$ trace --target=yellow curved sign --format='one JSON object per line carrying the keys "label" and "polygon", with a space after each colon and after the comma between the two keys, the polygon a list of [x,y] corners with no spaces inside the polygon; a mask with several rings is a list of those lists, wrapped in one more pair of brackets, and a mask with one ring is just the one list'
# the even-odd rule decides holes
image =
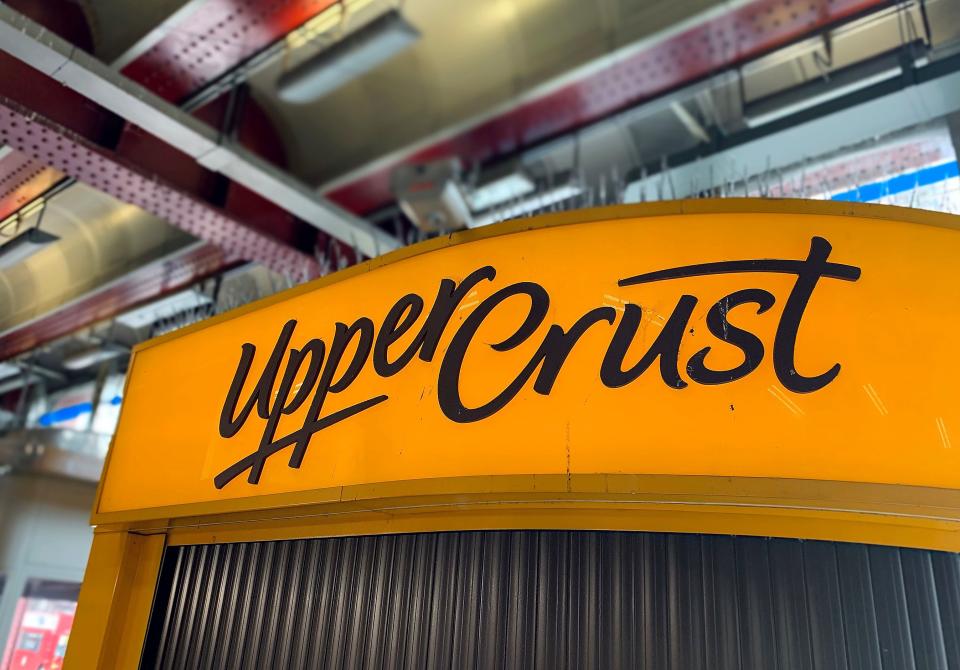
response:
{"label": "yellow curved sign", "polygon": [[960,405],[956,388],[960,234],[949,216],[924,226],[903,210],[816,203],[732,202],[611,208],[519,221],[429,242],[307,285],[194,328],[150,342],[136,352],[95,516],[149,517],[148,509],[237,501],[278,494],[386,483],[501,476],[671,475],[881,484],[960,490]]}

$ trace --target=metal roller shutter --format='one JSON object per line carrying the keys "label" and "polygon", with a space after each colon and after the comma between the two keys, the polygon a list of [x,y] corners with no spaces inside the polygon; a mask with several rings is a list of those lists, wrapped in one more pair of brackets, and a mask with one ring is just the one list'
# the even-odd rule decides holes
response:
{"label": "metal roller shutter", "polygon": [[902,669],[960,668],[960,557],[955,554],[830,542],[697,535],[578,531],[503,531],[394,535],[168,548],[142,662],[144,668],[678,668],[866,668]]}

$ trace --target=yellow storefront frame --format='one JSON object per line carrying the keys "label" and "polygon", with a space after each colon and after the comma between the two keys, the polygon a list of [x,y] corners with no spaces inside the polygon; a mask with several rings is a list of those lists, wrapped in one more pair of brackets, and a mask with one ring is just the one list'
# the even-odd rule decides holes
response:
{"label": "yellow storefront frame", "polygon": [[[169,546],[420,532],[534,529],[712,533],[769,537],[793,537],[960,551],[960,495],[940,489],[905,490],[901,487],[823,482],[817,499],[810,499],[802,481],[783,480],[647,477],[623,479],[574,476],[539,482],[534,493],[533,481],[472,481],[477,494],[443,494],[444,481],[420,482],[418,496],[408,488],[367,492],[387,497],[319,502],[312,496],[290,496],[282,513],[275,509],[206,515],[195,506],[196,515],[150,522],[109,524],[97,527],[64,668],[138,668],[164,549]],[[826,498],[835,502],[837,509],[826,512],[817,504]],[[617,493],[617,486],[645,493]]]}
{"label": "yellow storefront frame", "polygon": [[[142,511],[99,513],[102,481],[92,519],[97,528],[66,663],[66,668],[136,667],[143,643],[163,551],[166,546],[392,533],[494,529],[582,529],[714,533],[833,540],[960,551],[960,491],[945,488],[779,478],[608,474],[572,474],[560,475],[498,476],[441,478],[336,487],[152,508],[146,520]],[[606,208],[590,212],[589,218],[609,219],[711,213],[807,214],[872,218],[960,230],[957,216],[846,202],[747,200],[697,200]],[[512,222],[438,238],[398,251],[189,328],[195,330],[289,299],[303,292],[427,252],[497,235],[585,221],[583,212],[571,212]]]}

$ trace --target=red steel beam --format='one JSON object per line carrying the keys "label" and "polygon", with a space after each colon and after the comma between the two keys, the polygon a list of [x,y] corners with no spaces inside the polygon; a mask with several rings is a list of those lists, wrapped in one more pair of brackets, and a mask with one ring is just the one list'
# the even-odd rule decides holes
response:
{"label": "red steel beam", "polygon": [[[456,156],[470,162],[485,162],[507,155],[595,122],[644,101],[823,30],[850,17],[889,4],[891,0],[756,0],[574,81],[457,134],[413,151],[388,165],[381,165],[327,191],[326,196],[354,213],[367,213],[391,202],[390,174],[398,165]],[[183,99],[336,2],[332,0],[293,0],[285,4],[263,0],[207,0],[179,26],[174,26],[162,40],[121,71],[170,101]]]}
{"label": "red steel beam", "polygon": [[[278,240],[276,235],[291,231],[268,230],[261,220],[244,218],[249,212],[229,211],[217,203],[217,182],[209,173],[196,171],[195,162],[178,150],[151,138],[141,140],[150,151],[131,150],[129,138],[136,130],[105,109],[5,54],[0,54],[0,143],[6,144],[35,160],[97,188],[123,201],[137,205],[203,240],[220,245],[230,254],[260,262],[276,271],[297,276],[317,276],[320,267],[313,256],[299,251],[290,244],[291,240]],[[28,80],[29,86],[19,85]]]}
{"label": "red steel beam", "polygon": [[75,178],[125,202],[134,204],[204,240],[221,246],[230,254],[259,262],[276,271],[297,276],[317,276],[320,266],[314,258],[242,224],[223,211],[158,179],[156,175],[145,173],[73,132],[0,95],[0,141]]}
{"label": "red steel beam", "polygon": [[275,42],[322,11],[335,4],[339,0],[290,0],[283,2],[272,0],[208,0],[188,15],[182,25],[175,26],[154,46],[123,68],[121,72],[169,101],[179,101],[216,79],[259,51]]}
{"label": "red steel beam", "polygon": [[456,156],[468,162],[484,162],[512,154],[557,136],[573,131],[660,95],[762,55],[786,44],[814,35],[843,20],[889,4],[888,0],[756,0],[585,76],[455,135],[411,152],[386,166],[380,165],[347,182],[327,190],[325,195],[343,207],[357,213],[369,212],[391,202],[390,173],[400,165]]}
{"label": "red steel beam", "polygon": [[[595,122],[644,101],[823,30],[850,17],[889,4],[889,0],[756,0],[574,81],[457,134],[414,151],[387,166],[382,165],[326,192],[328,197],[352,212],[365,213],[391,202],[390,174],[398,165],[455,156],[470,162],[487,162]],[[121,71],[165,98],[178,101],[228,71],[318,13],[334,4],[334,0],[295,0],[284,4],[263,0],[207,0],[179,26],[174,26],[162,40]]]}
{"label": "red steel beam", "polygon": [[[17,211],[24,205],[41,195],[63,178],[63,174],[18,152],[14,152],[0,160],[0,219],[6,218]],[[45,0],[41,3],[29,0],[6,0],[7,4],[81,49],[92,52],[93,42],[82,8],[69,0]]]}
{"label": "red steel beam", "polygon": [[[256,210],[257,218],[301,248],[304,243],[291,241],[290,223],[278,221],[274,205],[247,199],[247,194],[228,189],[231,216],[208,202],[216,187],[202,171],[174,188],[170,184],[184,179],[186,165],[174,151],[150,145],[137,128],[117,124],[116,118],[79,97],[63,102],[66,95],[50,96],[38,73],[16,76],[0,54],[0,112],[0,139],[9,136],[36,161],[59,162],[95,186],[165,217],[173,216],[207,238],[227,245],[228,253],[205,246],[210,257],[220,254],[219,262],[202,261],[195,271],[180,270],[183,281],[165,289],[165,271],[148,265],[115,286],[106,298],[96,294],[36,323],[45,325],[0,337],[0,360],[99,319],[111,316],[151,297],[150,291],[174,290],[249,254],[266,241],[263,235],[246,239],[237,214]],[[408,154],[391,165],[371,171],[329,192],[331,198],[354,212],[367,212],[390,201],[389,174],[397,165],[455,155],[470,161],[489,161],[578,128],[790,42],[807,37],[853,15],[887,4],[886,0],[757,0],[560,88],[455,135]],[[332,0],[295,0],[284,4],[260,0],[208,0],[181,26],[176,26],[160,42],[124,68],[123,73],[169,100],[181,100],[336,2]],[[46,146],[31,142],[31,134],[12,134],[17,119],[43,135]],[[22,105],[24,94],[35,101],[38,94],[44,104]],[[224,226],[246,241],[239,242],[224,232]],[[39,106],[46,118],[30,118]],[[30,80],[30,88],[15,83]]]}
{"label": "red steel beam", "polygon": [[[202,168],[180,152],[7,55],[0,52],[0,142],[23,149],[0,160],[0,216],[6,216],[64,174],[51,165],[122,200],[136,204],[211,243],[179,256],[144,266],[117,281],[37,321],[0,336],[0,361],[197,281],[245,259],[258,260],[278,271],[308,277],[329,269],[295,250],[327,250],[330,258],[355,263],[355,252],[257,195]],[[252,0],[210,0],[185,23],[124,69],[124,74],[169,100],[178,100],[206,84],[337,1],[316,0],[275,3]],[[237,123],[237,138],[244,146],[281,166],[285,161],[281,143],[267,116],[249,99]],[[17,0],[13,6],[80,47],[91,51],[89,40],[75,33],[83,22],[58,5],[50,12],[35,4]],[[217,127],[227,109],[225,96],[198,110],[195,115]]]}
{"label": "red steel beam", "polygon": [[833,191],[845,190],[887,178],[891,175],[918,169],[955,158],[956,154],[934,140],[911,140],[865,153],[856,154],[850,158],[828,163],[817,169],[803,173],[802,179],[787,178],[783,184],[773,184],[769,190],[770,197],[801,197]]}
{"label": "red steel beam", "polygon": [[[0,52],[0,95],[78,134],[141,173],[163,182],[226,213],[241,224],[311,255],[319,242],[324,244],[325,236],[278,206],[221,176],[197,165],[193,159],[90,101],[5,54]],[[239,58],[245,49],[258,49],[263,39],[276,40],[276,31],[305,20],[332,3],[327,0],[311,2],[275,3],[227,2],[208,0],[185,25],[167,35],[167,40],[175,41],[187,34],[203,42],[207,37],[197,31],[211,29],[214,35],[223,36],[215,24],[207,25],[215,15],[222,28],[231,26],[244,36],[241,44],[207,45],[203,47]],[[45,0],[39,3],[26,0],[11,0],[12,7],[84,50],[92,50],[92,42],[82,13],[69,0]],[[244,96],[233,131],[240,144],[280,167],[286,166],[283,143],[268,117],[254,100]],[[215,127],[221,127],[227,114],[228,98],[224,96],[197,110],[194,115]],[[131,65],[146,62],[171,45],[168,41],[162,41]],[[253,30],[256,20],[276,23],[273,31]],[[243,17],[251,24],[243,27],[231,24],[229,16]],[[0,180],[7,175],[0,164]],[[203,53],[194,53],[201,61]]]}
{"label": "red steel beam", "polygon": [[[47,191],[65,176],[61,173],[17,151],[12,151],[0,160],[0,221],[15,213],[24,206]],[[0,236],[0,243],[4,242]]]}
{"label": "red steel beam", "polygon": [[236,263],[241,259],[231,256],[215,245],[205,244],[194,246],[178,254],[138,268],[121,279],[89,294],[23,327],[19,327],[0,335],[0,361],[13,357],[147,302],[189,286]]}

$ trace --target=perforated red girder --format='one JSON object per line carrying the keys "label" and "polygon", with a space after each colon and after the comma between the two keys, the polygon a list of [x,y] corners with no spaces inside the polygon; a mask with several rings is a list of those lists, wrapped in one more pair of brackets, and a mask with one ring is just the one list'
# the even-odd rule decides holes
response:
{"label": "perforated red girder", "polygon": [[109,155],[79,136],[8,99],[0,97],[0,142],[123,201],[134,204],[179,227],[201,239],[221,246],[234,256],[259,262],[275,271],[298,277],[319,275],[319,266],[314,258],[243,225],[223,212],[172,186],[123,162],[115,155]]}
{"label": "perforated red girder", "polygon": [[[23,150],[0,163],[0,180],[8,176],[7,185],[40,167],[31,181],[63,175],[49,164],[118,198],[139,205],[198,236],[223,246],[209,244],[173,259],[142,267],[112,285],[108,290],[87,296],[23,328],[0,337],[0,361],[191,283],[242,260],[259,260],[269,267],[298,278],[317,276],[321,266],[310,256],[296,249],[313,249],[317,231],[274,204],[234,184],[218,183],[210,172],[196,167],[192,159],[128,124],[112,113],[7,55],[0,52],[0,144],[9,144]],[[192,69],[190,78],[177,80],[174,68],[149,77],[148,87],[169,99],[176,99],[223,72],[211,55],[216,52],[225,70],[330,5],[334,0],[307,2],[227,2],[213,0],[132,66],[132,78],[142,81],[152,71],[151,62],[163,66],[163,58],[205,60]],[[254,101],[248,100],[236,131],[243,146],[282,166],[281,142]],[[63,30],[63,23],[79,29],[83,21],[69,12],[36,12],[34,4],[18,2],[13,6],[88,52],[87,42]],[[219,125],[225,102],[220,99],[196,113],[212,125]],[[5,185],[0,182],[0,216],[5,214],[3,195]],[[223,22],[232,13],[245,24]],[[203,32],[206,37],[189,44]],[[14,198],[23,194],[21,184]]]}
{"label": "perforated red girder", "polygon": [[174,26],[160,42],[122,69],[122,73],[169,101],[178,101],[233,68],[242,61],[279,39],[320,12],[335,4],[337,0],[207,0],[186,17],[181,25]]}
{"label": "perforated red girder", "polygon": [[[371,171],[330,193],[334,200],[356,212],[366,212],[390,201],[389,174],[396,164],[458,154],[468,161],[489,160],[580,127],[787,43],[813,34],[845,18],[889,3],[884,0],[756,0],[561,88],[408,156],[385,168]],[[114,116],[81,98],[65,101],[67,94],[50,88],[40,75],[14,76],[0,67],[0,92],[6,84],[13,87],[0,111],[0,126],[30,157],[59,167],[102,189],[163,216],[174,216],[177,224],[223,243],[232,250],[226,253],[211,246],[177,272],[184,279],[181,284],[163,283],[168,271],[154,265],[139,269],[104,297],[97,293],[25,329],[0,338],[0,360],[169,290],[185,285],[235,259],[236,250],[253,251],[268,259],[270,267],[284,266],[285,254],[271,245],[284,246],[246,228],[189,193],[177,193],[140,164],[145,160],[142,148],[114,156],[96,146],[100,137],[116,132]],[[180,100],[332,4],[334,0],[208,0],[153,48],[125,68],[123,73],[169,100]],[[24,122],[38,112],[29,129],[45,128],[43,143],[32,142]],[[316,263],[299,253],[295,264],[304,262],[316,273]],[[12,133],[16,120],[24,123],[19,133]],[[238,230],[238,242],[235,247],[232,231]]]}
{"label": "perforated red girder", "polygon": [[390,174],[397,166],[457,155],[467,162],[481,162],[508,155],[557,135],[574,130],[669,91],[703,78],[788,43],[816,33],[843,19],[889,3],[885,0],[756,0],[594,72],[557,90],[525,103],[456,135],[414,152],[393,163],[373,169],[358,178],[327,192],[328,197],[342,206],[357,213],[369,212],[391,201]]}
{"label": "perforated red girder", "polygon": [[0,220],[4,219],[45,192],[64,177],[62,173],[17,151],[12,151],[0,160]]}
{"label": "perforated red girder", "polygon": [[774,197],[793,197],[849,189],[937,163],[953,159],[954,155],[933,139],[910,141],[890,147],[886,147],[827,164],[804,173],[802,183],[799,178],[785,180],[782,189],[775,176],[771,176],[770,195]]}
{"label": "perforated red girder", "polygon": [[[296,249],[312,252],[317,232],[315,228],[297,219],[274,203],[267,202],[197,164],[195,160],[175,147],[167,144],[74,91],[47,77],[6,53],[0,52],[0,95],[29,111],[31,116],[57,130],[72,133],[112,161],[121,163],[149,179],[171,186],[199,202],[225,213],[232,219],[266,236]],[[282,146],[267,117],[251,99],[243,106],[246,111],[237,129],[238,139],[246,148],[281,166],[285,163]],[[195,113],[204,120],[217,126],[226,109],[225,100],[215,100]]]}

